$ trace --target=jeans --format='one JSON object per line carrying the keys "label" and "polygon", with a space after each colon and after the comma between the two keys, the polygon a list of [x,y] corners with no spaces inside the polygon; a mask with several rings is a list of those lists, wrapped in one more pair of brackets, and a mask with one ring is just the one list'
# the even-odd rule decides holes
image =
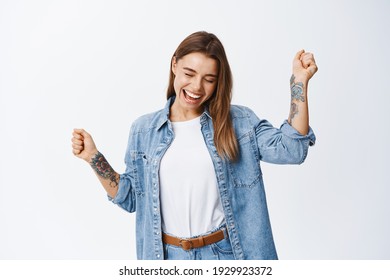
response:
{"label": "jeans", "polygon": [[224,239],[215,243],[198,248],[191,249],[189,250],[185,250],[180,247],[168,244],[163,244],[164,252],[164,259],[169,260],[235,260],[232,249],[228,235],[226,233],[226,228],[223,228],[224,233],[225,237]]}

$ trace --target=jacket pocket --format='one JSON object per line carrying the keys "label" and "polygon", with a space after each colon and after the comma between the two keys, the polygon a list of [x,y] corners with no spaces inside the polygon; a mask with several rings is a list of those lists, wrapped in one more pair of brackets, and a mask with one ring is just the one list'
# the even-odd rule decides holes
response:
{"label": "jacket pocket", "polygon": [[261,179],[261,172],[257,147],[256,142],[253,131],[250,131],[242,136],[238,139],[239,149],[239,159],[235,162],[230,162],[229,165],[230,172],[234,183],[234,186],[239,188],[243,187],[250,188],[256,185]]}
{"label": "jacket pocket", "polygon": [[145,153],[137,151],[131,151],[130,153],[133,167],[132,174],[134,179],[136,192],[137,196],[144,196],[145,185],[147,185],[148,181],[148,175],[147,177],[149,165],[149,158]]}

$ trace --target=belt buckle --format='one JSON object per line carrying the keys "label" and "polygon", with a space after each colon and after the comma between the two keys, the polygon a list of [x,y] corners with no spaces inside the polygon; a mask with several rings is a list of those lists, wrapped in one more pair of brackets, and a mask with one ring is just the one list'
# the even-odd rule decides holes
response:
{"label": "belt buckle", "polygon": [[[181,239],[179,242],[179,246],[180,244],[181,248],[187,251],[188,250],[193,249],[193,242],[190,240],[186,239]],[[188,248],[186,247],[189,247],[185,245],[188,244],[189,244],[190,247]]]}

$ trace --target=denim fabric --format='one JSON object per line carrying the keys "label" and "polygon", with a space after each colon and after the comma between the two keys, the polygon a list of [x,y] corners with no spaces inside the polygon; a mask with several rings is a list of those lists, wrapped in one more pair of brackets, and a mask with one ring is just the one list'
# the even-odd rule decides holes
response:
{"label": "denim fabric", "polygon": [[[243,106],[231,105],[231,112],[232,120],[239,146],[239,159],[235,162],[230,162],[221,158],[216,151],[213,139],[214,131],[211,117],[207,108],[201,116],[201,130],[214,165],[221,201],[223,208],[233,254],[235,259],[277,259],[277,255],[272,234],[260,164],[261,161],[279,164],[301,164],[306,158],[308,151],[308,147],[315,143],[315,137],[311,127],[307,135],[301,135],[285,121],[279,129],[274,127],[267,121],[259,118],[249,109]],[[159,195],[159,168],[160,162],[165,152],[174,139],[174,135],[169,117],[169,109],[175,98],[170,98],[164,109],[141,117],[134,122],[130,130],[128,145],[125,157],[126,169],[125,173],[120,175],[119,190],[114,198],[108,198],[128,212],[136,212],[136,243],[138,259],[164,259],[164,250],[161,235],[161,217]]]}

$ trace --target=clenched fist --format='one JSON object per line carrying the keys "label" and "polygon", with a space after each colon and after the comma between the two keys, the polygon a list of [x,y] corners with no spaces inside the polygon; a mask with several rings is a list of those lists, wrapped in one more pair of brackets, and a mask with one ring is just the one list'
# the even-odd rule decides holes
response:
{"label": "clenched fist", "polygon": [[293,75],[296,77],[297,81],[304,82],[308,82],[315,73],[317,72],[318,68],[315,61],[314,56],[312,53],[306,52],[304,50],[300,50],[295,56],[293,62]]}
{"label": "clenched fist", "polygon": [[98,151],[94,142],[90,134],[88,133],[83,129],[74,129],[73,133],[73,138],[71,139],[72,143],[72,147],[73,149],[72,151],[74,155],[90,163],[93,157]]}

